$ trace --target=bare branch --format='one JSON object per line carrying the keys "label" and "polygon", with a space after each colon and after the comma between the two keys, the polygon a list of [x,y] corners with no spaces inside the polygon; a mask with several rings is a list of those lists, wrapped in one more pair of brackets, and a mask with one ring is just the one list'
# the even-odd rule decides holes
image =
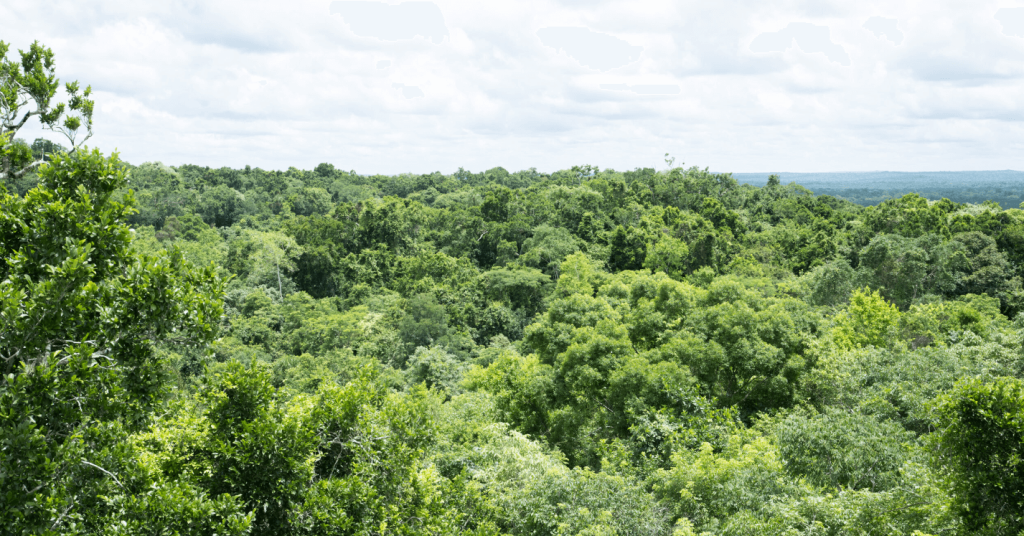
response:
{"label": "bare branch", "polygon": [[39,159],[27,165],[20,170],[10,172],[12,178],[18,179],[22,177],[42,164],[45,163],[45,160]]}
{"label": "bare branch", "polygon": [[53,523],[50,528],[51,531],[58,527],[63,518],[69,513],[71,509],[75,506],[76,502],[72,500],[58,518]]}
{"label": "bare branch", "polygon": [[7,131],[16,133],[19,130],[24,126],[28,119],[35,115],[41,115],[46,109],[36,109],[38,110],[30,111],[26,112],[22,119],[16,123],[12,124],[5,122],[4,125],[4,129]]}
{"label": "bare branch", "polygon": [[108,471],[97,465],[91,463],[83,459],[81,462],[86,465],[90,466],[97,469],[111,477],[117,485],[127,492],[128,491],[125,487],[117,478],[114,474]]}

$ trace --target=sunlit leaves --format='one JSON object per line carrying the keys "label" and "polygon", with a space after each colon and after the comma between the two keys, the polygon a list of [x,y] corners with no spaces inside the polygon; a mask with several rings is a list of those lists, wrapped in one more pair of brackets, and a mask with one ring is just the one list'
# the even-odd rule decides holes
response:
{"label": "sunlit leaves", "polygon": [[[112,194],[125,183],[123,168],[116,157],[104,158],[97,152],[81,151],[71,156],[58,155],[40,169],[40,186],[19,197],[4,194],[0,202],[5,208],[0,216],[0,332],[4,340],[0,352],[6,382],[0,388],[1,426],[5,437],[21,446],[33,445],[34,454],[20,448],[8,449],[4,464],[23,468],[23,479],[2,481],[8,512],[21,511],[23,516],[15,530],[62,530],[80,522],[88,526],[109,511],[81,509],[113,483],[124,492],[115,475],[128,461],[130,452],[111,452],[127,431],[141,427],[166,388],[163,368],[150,346],[160,340],[186,347],[201,347],[212,339],[224,309],[218,298],[222,288],[211,269],[195,269],[176,252],[154,257],[139,255],[130,249],[130,232],[124,220],[131,212],[132,196],[114,202]],[[116,503],[131,517],[150,507],[138,502]],[[82,472],[81,459],[108,466]],[[142,480],[138,485],[160,487],[164,484]],[[197,505],[207,500],[193,494],[189,500]],[[53,500],[63,506],[52,511]]]}

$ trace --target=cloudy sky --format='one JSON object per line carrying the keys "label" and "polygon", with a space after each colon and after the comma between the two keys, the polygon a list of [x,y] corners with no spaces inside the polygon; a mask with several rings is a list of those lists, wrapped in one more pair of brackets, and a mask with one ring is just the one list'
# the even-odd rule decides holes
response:
{"label": "cloudy sky", "polygon": [[[530,168],[551,171],[585,163],[607,168],[665,167],[666,151],[681,162],[723,172],[1024,169],[1024,2],[771,0],[631,1],[538,0],[517,2],[444,0],[428,2],[209,0],[6,0],[0,4],[0,39],[20,49],[37,39],[55,51],[60,78],[92,85],[97,106],[93,144],[108,152],[117,148],[128,162],[308,169],[323,161],[363,173],[381,173]],[[39,131],[26,128],[20,136],[32,140]]]}

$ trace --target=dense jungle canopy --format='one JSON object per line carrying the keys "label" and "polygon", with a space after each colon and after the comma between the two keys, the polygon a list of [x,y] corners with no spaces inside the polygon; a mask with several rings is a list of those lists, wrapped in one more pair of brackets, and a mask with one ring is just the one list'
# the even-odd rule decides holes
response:
{"label": "dense jungle canopy", "polygon": [[71,150],[10,140],[6,148],[33,167],[4,176],[0,207],[0,519],[9,534],[392,535],[1017,535],[1024,529],[1024,210],[906,196],[865,207],[770,178],[763,188],[694,167],[622,172],[585,165],[548,174],[530,170],[368,176],[322,164],[311,170],[275,171],[127,163],[77,145]]}

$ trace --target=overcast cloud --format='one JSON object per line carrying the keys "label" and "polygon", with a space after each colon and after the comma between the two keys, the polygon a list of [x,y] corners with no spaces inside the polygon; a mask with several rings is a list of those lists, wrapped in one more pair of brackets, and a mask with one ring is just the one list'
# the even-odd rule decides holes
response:
{"label": "overcast cloud", "polygon": [[[603,1],[431,2],[126,0],[10,0],[0,3],[0,39],[22,49],[37,39],[55,51],[61,80],[92,84],[97,105],[93,144],[108,152],[117,148],[126,161],[283,169],[292,166],[308,169],[323,161],[364,173],[382,173],[536,168],[547,172],[583,163],[618,169],[665,166],[661,156],[668,151],[680,162],[723,171],[804,171],[1024,169],[1024,2],[894,1]],[[32,140],[40,132],[26,128],[21,136]]]}

